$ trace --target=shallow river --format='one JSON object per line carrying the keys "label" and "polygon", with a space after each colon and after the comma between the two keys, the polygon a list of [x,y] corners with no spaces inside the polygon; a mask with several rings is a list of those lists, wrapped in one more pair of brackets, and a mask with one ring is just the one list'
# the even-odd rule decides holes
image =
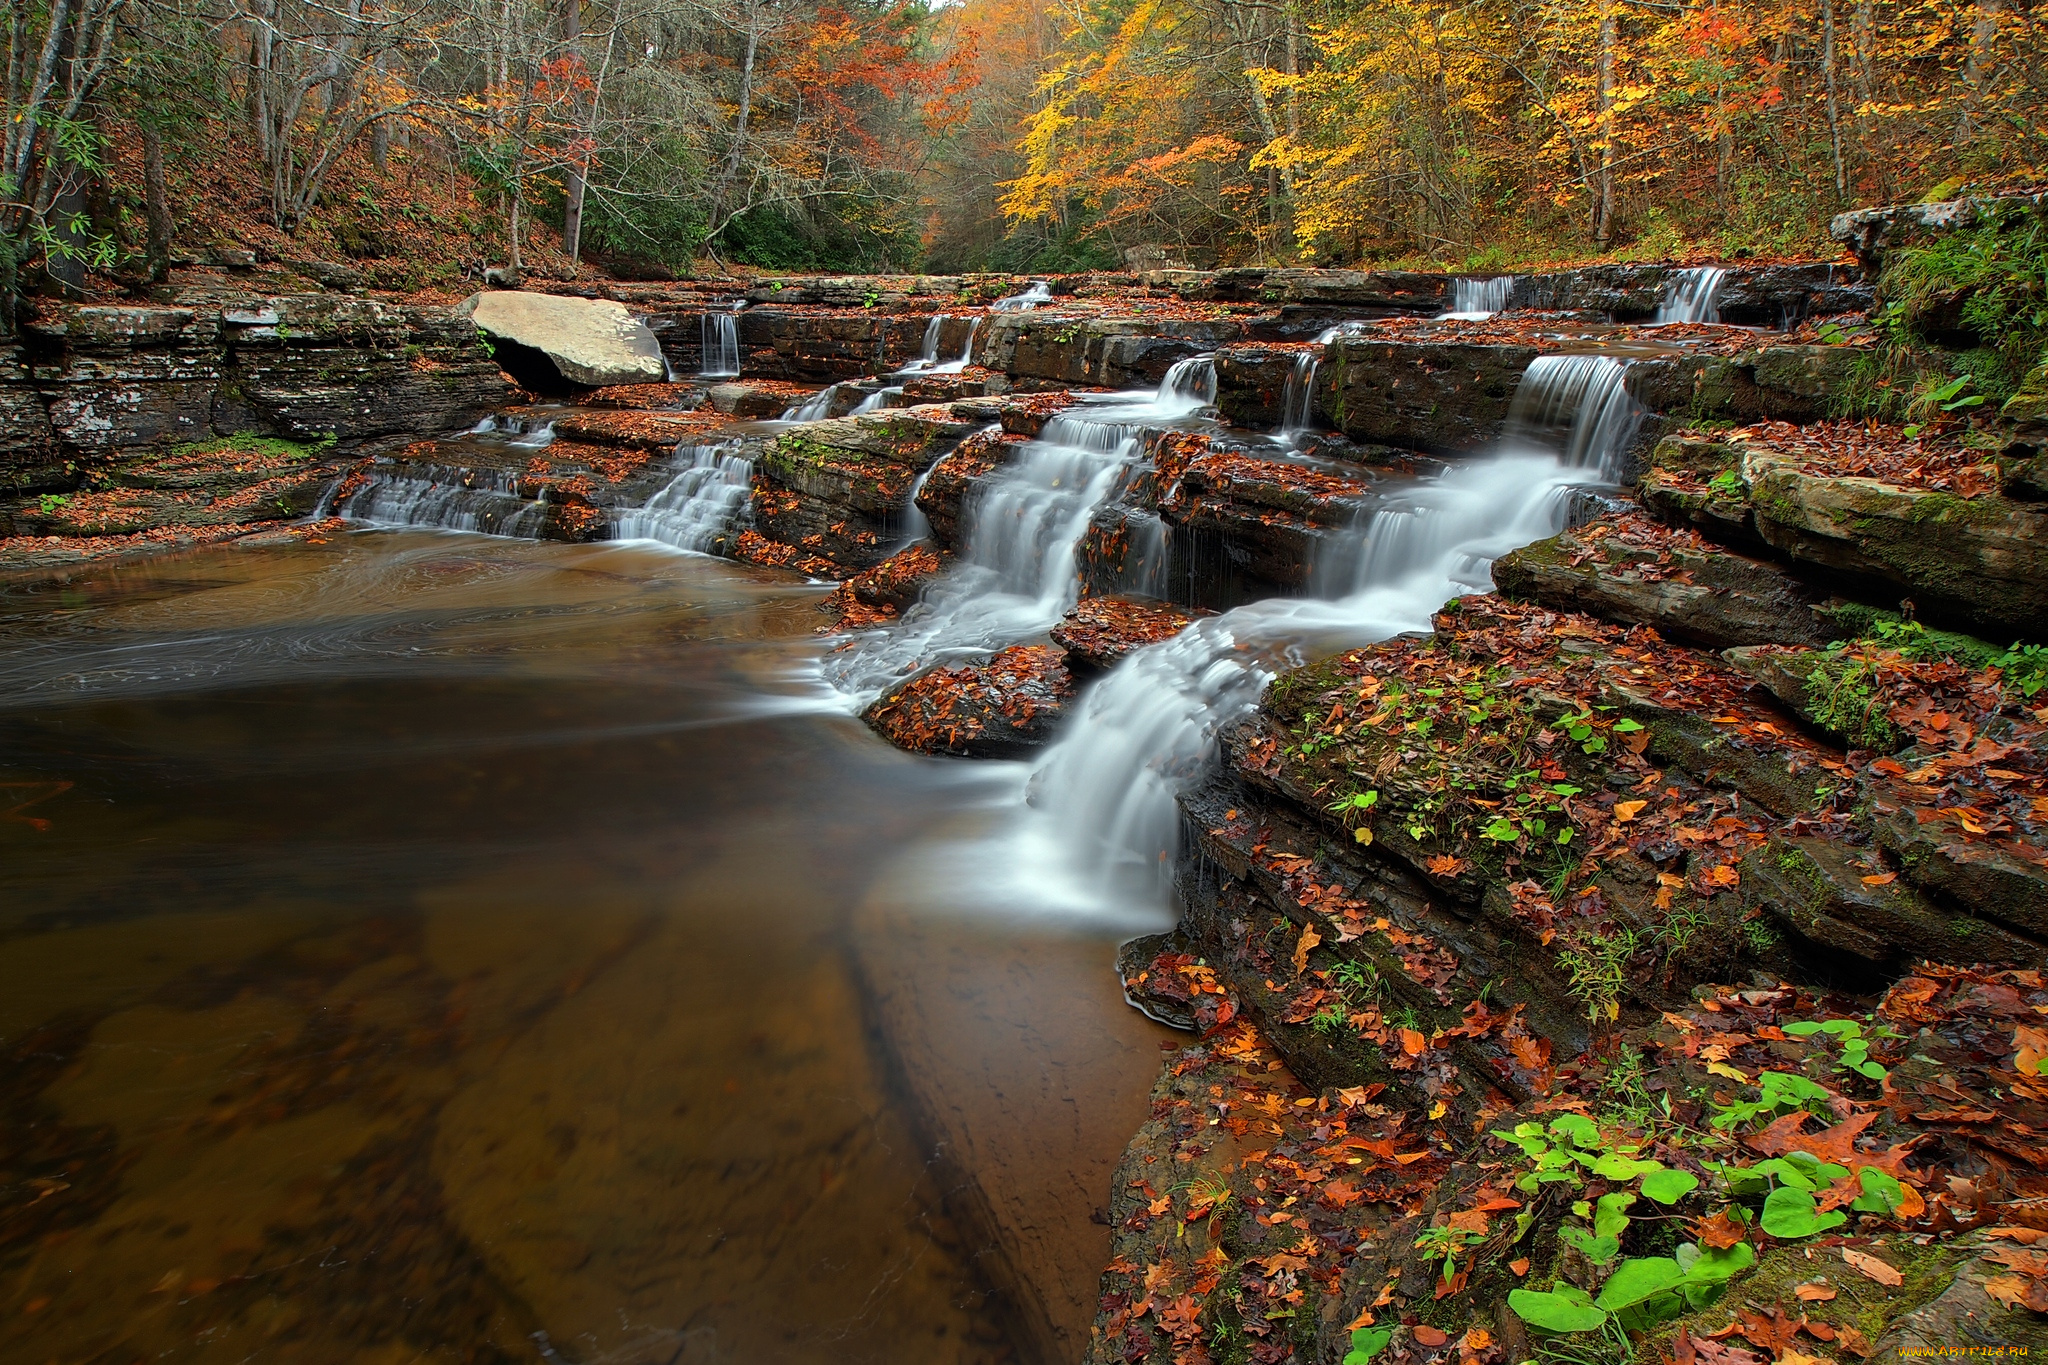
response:
{"label": "shallow river", "polygon": [[914,759],[877,741],[821,684],[820,589],[735,564],[628,546],[562,546],[433,533],[373,532],[77,571],[65,584],[0,583],[0,1361],[981,1362],[1043,1359],[1048,1334],[1077,1357],[1109,1237],[1096,1221],[1121,1144],[1143,1119],[1163,1032],[1121,1004],[1110,965],[1116,940],[1159,923],[1154,907],[1034,905],[1035,858],[1005,842],[1022,794],[1022,767]]}

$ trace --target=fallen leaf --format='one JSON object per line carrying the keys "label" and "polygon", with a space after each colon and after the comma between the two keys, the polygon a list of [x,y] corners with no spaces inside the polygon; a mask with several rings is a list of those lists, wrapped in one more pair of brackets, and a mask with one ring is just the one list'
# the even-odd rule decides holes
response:
{"label": "fallen leaf", "polygon": [[1899,875],[1895,872],[1884,872],[1886,873],[1865,876],[1861,879],[1863,884],[1871,886],[1884,886],[1893,883]]}
{"label": "fallen leaf", "polygon": [[1522,1257],[1509,1262],[1508,1268],[1518,1277],[1526,1276],[1532,1265],[1530,1258]]}
{"label": "fallen leaf", "polygon": [[1293,954],[1293,962],[1295,973],[1299,975],[1306,971],[1308,955],[1313,948],[1323,941],[1313,926],[1303,929]]}
{"label": "fallen leaf", "polygon": [[1639,813],[1648,803],[1644,799],[1635,801],[1617,802],[1614,808],[1614,819],[1616,823],[1625,823],[1634,820]]}
{"label": "fallen leaf", "polygon": [[1484,1351],[1492,1345],[1493,1339],[1489,1331],[1479,1326],[1468,1329],[1462,1343],[1463,1348],[1474,1353]]}
{"label": "fallen leaf", "polygon": [[1417,1030],[1402,1028],[1400,1034],[1403,1051],[1410,1056],[1419,1055],[1427,1049],[1428,1041],[1425,1035]]}
{"label": "fallen leaf", "polygon": [[1888,1287],[1897,1287],[1903,1283],[1903,1275],[1895,1268],[1876,1256],[1852,1249],[1845,1249],[1841,1252],[1845,1262],[1872,1280]]}
{"label": "fallen leaf", "polygon": [[1694,1224],[1694,1230],[1699,1239],[1712,1249],[1726,1249],[1745,1239],[1745,1228],[1732,1219],[1727,1210],[1723,1209],[1710,1217],[1698,1218]]}
{"label": "fallen leaf", "polygon": [[1838,1294],[1834,1288],[1823,1281],[1815,1281],[1796,1285],[1795,1290],[1796,1297],[1803,1302],[1823,1302],[1833,1300]]}
{"label": "fallen leaf", "polygon": [[1982,1234],[1988,1237],[2009,1239],[2025,1245],[2033,1245],[2048,1236],[2048,1231],[2029,1227],[1997,1226],[1984,1229]]}
{"label": "fallen leaf", "polygon": [[1414,1339],[1422,1345],[1434,1348],[1445,1344],[1449,1339],[1446,1333],[1434,1327],[1424,1324],[1411,1329]]}
{"label": "fallen leaf", "polygon": [[1869,1358],[1874,1352],[1874,1347],[1859,1329],[1846,1325],[1836,1325],[1837,1345],[1861,1358]]}

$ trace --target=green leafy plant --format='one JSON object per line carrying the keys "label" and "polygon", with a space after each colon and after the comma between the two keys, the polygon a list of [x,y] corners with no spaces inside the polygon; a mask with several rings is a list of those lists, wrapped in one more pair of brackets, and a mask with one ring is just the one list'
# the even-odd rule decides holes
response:
{"label": "green leafy plant", "polygon": [[1588,1019],[1596,1024],[1618,1020],[1620,1000],[1626,988],[1626,965],[1642,945],[1639,934],[1635,929],[1620,929],[1609,933],[1594,933],[1578,946],[1558,953],[1557,961],[1568,973],[1568,988],[1586,1009]]}
{"label": "green leafy plant", "polygon": [[1758,1118],[1767,1119],[1818,1103],[1825,1106],[1832,1096],[1825,1088],[1797,1073],[1769,1071],[1759,1074],[1755,1083],[1760,1093],[1756,1100],[1739,1100],[1725,1107],[1718,1107],[1710,1125],[1714,1128],[1727,1132]]}
{"label": "green leafy plant", "polygon": [[1385,1349],[1390,1342],[1393,1334],[1391,1327],[1361,1327],[1353,1330],[1350,1335],[1349,1348],[1342,1359],[1342,1365],[1367,1365]]}
{"label": "green leafy plant", "polygon": [[1876,1032],[1866,1037],[1861,1023],[1851,1019],[1833,1019],[1824,1021],[1799,1021],[1785,1025],[1783,1031],[1790,1037],[1828,1037],[1838,1042],[1842,1048],[1836,1063],[1838,1069],[1881,1081],[1888,1073],[1886,1069],[1868,1057],[1871,1041],[1894,1039],[1899,1036],[1887,1027],[1879,1026]]}
{"label": "green leafy plant", "polygon": [[1442,1258],[1441,1278],[1447,1284],[1455,1278],[1457,1259],[1462,1252],[1484,1240],[1484,1234],[1471,1229],[1453,1228],[1447,1224],[1427,1229],[1416,1238],[1415,1249],[1431,1259]]}

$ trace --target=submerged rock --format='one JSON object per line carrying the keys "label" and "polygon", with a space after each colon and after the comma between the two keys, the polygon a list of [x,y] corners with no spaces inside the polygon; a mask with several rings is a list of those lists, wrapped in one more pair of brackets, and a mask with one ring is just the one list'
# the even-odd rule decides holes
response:
{"label": "submerged rock", "polygon": [[456,307],[457,315],[468,318],[493,341],[494,353],[510,374],[529,388],[558,388],[564,383],[589,387],[663,382],[668,370],[655,334],[617,302],[494,289],[471,296]]}

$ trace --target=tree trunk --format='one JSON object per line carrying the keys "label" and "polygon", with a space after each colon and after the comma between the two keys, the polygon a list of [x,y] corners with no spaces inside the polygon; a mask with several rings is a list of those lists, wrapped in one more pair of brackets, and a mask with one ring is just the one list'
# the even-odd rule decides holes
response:
{"label": "tree trunk", "polygon": [[1597,80],[1597,108],[1600,132],[1598,175],[1594,221],[1594,242],[1600,249],[1606,250],[1613,238],[1615,135],[1614,95],[1616,88],[1616,50],[1618,43],[1618,21],[1615,11],[1615,0],[1600,0],[1598,25]]}
{"label": "tree trunk", "polygon": [[174,239],[175,226],[167,195],[160,133],[152,122],[142,121],[140,128],[142,150],[146,229],[146,261],[150,282],[160,284],[168,279],[170,250]]}
{"label": "tree trunk", "polygon": [[1836,22],[1834,0],[1822,0],[1822,60],[1826,100],[1826,112],[1830,134],[1834,177],[1839,203],[1846,202],[1848,195],[1848,185],[1843,154],[1836,69]]}
{"label": "tree trunk", "polygon": [[[562,238],[562,248],[573,269],[579,262],[586,187],[584,151],[579,145],[569,156],[565,174],[565,202]],[[580,0],[563,0],[562,27],[565,45],[570,55],[575,55],[580,47]],[[580,115],[582,102],[580,97],[575,103]]]}

